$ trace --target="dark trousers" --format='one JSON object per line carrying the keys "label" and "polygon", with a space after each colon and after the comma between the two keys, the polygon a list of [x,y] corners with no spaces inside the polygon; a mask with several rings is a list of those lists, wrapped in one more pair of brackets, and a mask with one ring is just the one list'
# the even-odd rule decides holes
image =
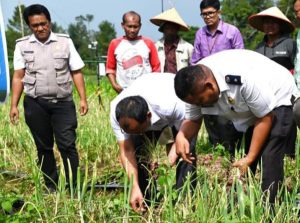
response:
{"label": "dark trousers", "polygon": [[[262,191],[271,193],[269,199],[270,203],[274,203],[277,193],[279,187],[283,179],[284,173],[284,169],[283,160],[286,146],[292,143],[290,140],[293,129],[294,122],[293,119],[292,106],[282,106],[273,110],[274,117],[271,131],[268,138],[263,147],[260,154],[254,163],[250,167],[254,174],[256,169],[258,162],[261,161],[262,173]],[[247,131],[245,135],[245,153],[247,154],[249,150],[253,131],[253,127],[250,127]]]}
{"label": "dark trousers", "polygon": [[208,133],[210,143],[214,145],[220,144],[224,146],[226,150],[228,150],[231,155],[233,156],[235,152],[235,150],[240,148],[243,136],[243,133],[236,130],[236,129],[231,121],[221,116],[213,115],[204,115],[204,121],[206,129]]}
{"label": "dark trousers", "polygon": [[25,119],[34,139],[37,148],[39,164],[44,175],[45,183],[47,187],[54,187],[58,182],[58,176],[55,159],[53,151],[54,142],[54,138],[63,161],[67,182],[69,179],[69,167],[68,160],[72,171],[73,183],[76,183],[77,170],[79,163],[78,153],[75,146],[77,122],[75,106],[73,101],[61,101],[54,103],[44,99],[35,99],[25,95],[24,101]]}
{"label": "dark trousers", "polygon": [[[155,194],[156,190],[156,185],[155,181],[151,180],[151,173],[149,163],[149,157],[151,150],[149,147],[154,145],[155,146],[157,142],[162,131],[148,131],[143,135],[131,135],[133,143],[136,149],[136,157],[138,169],[138,178],[140,188],[144,195],[147,200],[154,199]],[[190,176],[191,185],[192,189],[196,187],[196,160],[191,164],[184,161],[180,161],[177,165],[176,174],[176,181],[175,188],[179,190],[183,186],[189,173],[191,177]],[[191,141],[190,146],[190,151],[195,157],[195,152],[196,138]],[[173,127],[173,135],[176,136],[177,132]]]}

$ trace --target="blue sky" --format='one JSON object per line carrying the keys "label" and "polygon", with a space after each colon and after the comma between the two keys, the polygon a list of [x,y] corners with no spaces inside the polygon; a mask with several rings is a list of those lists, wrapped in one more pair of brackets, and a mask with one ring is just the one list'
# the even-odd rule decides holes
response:
{"label": "blue sky", "polygon": [[[154,40],[160,39],[161,35],[157,30],[156,26],[149,22],[150,18],[160,13],[162,9],[162,0],[84,0],[38,0],[40,1],[32,0],[0,0],[2,7],[5,24],[7,24],[9,18],[11,18],[15,7],[20,3],[26,6],[36,3],[45,5],[49,9],[53,21],[66,28],[70,23],[75,21],[75,17],[81,15],[92,14],[94,15],[94,19],[90,26],[93,29],[97,29],[98,24],[103,20],[107,20],[115,25],[115,27],[118,36],[123,35],[123,31],[120,25],[123,13],[130,10],[133,10],[141,14],[142,20],[142,27],[140,34],[151,38]],[[203,21],[201,17],[199,8],[200,0],[163,0],[163,4],[164,10],[168,9],[174,6],[187,24],[200,27],[203,26]]]}

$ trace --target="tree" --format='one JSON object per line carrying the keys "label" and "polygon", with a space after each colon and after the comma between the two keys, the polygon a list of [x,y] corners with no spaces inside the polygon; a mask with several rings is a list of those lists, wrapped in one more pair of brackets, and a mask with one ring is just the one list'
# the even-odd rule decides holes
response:
{"label": "tree", "polygon": [[[278,8],[295,24],[299,24],[299,23],[294,15],[294,11],[293,7],[294,3],[294,0],[279,0],[277,3]],[[293,36],[296,36],[297,34],[297,32],[295,32],[294,31]]]}
{"label": "tree", "polygon": [[272,6],[274,1],[270,0],[238,0],[240,1],[232,0],[222,0],[222,17],[224,21],[229,23],[238,27],[241,32],[244,39],[245,44],[245,48],[254,49],[258,43],[263,39],[263,33],[258,31],[250,26],[248,23],[248,17],[253,14],[255,14]]}
{"label": "tree", "polygon": [[95,37],[98,42],[98,51],[100,55],[106,55],[107,53],[108,48],[109,44],[112,39],[116,38],[116,33],[115,28],[113,24],[105,20],[106,21],[101,22],[98,27],[100,31],[95,34]]}
{"label": "tree", "polygon": [[91,40],[90,39],[89,32],[85,23],[86,23],[87,20],[85,16],[80,15],[80,16],[75,17],[76,23],[71,23],[68,27],[68,32],[70,36],[74,43],[75,47],[81,56],[83,58],[87,58],[91,57],[91,53],[89,49],[88,48],[88,44],[89,44]]}
{"label": "tree", "polygon": [[63,28],[55,22],[51,22],[51,30],[55,33],[65,33],[66,32],[64,28]]}
{"label": "tree", "polygon": [[197,31],[199,28],[200,27],[192,26],[191,26],[189,31],[187,32],[182,32],[184,31],[179,32],[179,36],[185,40],[186,41],[192,44],[193,45],[194,45],[195,35]]}
{"label": "tree", "polygon": [[[12,18],[8,20],[8,23],[6,31],[6,38],[7,42],[8,56],[12,58],[15,46],[15,41],[20,38],[22,37],[22,27],[23,25],[24,34],[24,35],[28,35],[30,32],[30,30],[23,19],[20,18],[23,16],[23,12],[25,8],[25,6],[24,5],[20,5],[15,7]],[[23,20],[23,24],[22,26],[21,24]]]}
{"label": "tree", "polygon": [[21,6],[16,6],[13,13],[13,17],[12,18],[8,20],[8,26],[7,24],[8,29],[12,29],[12,30],[22,34],[23,30],[24,32],[24,36],[28,35],[31,33],[29,28],[23,19],[23,14],[25,7],[24,5],[19,5]]}

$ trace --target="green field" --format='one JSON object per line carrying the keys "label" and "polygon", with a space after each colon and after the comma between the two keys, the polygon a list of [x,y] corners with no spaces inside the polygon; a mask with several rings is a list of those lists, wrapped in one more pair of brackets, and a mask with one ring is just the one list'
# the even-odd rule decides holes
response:
{"label": "green field", "polygon": [[[80,156],[80,168],[78,172],[79,186],[76,191],[65,190],[63,171],[61,173],[59,191],[54,194],[47,194],[43,185],[40,171],[36,164],[36,150],[33,140],[24,120],[22,99],[19,106],[21,112],[20,121],[16,127],[9,123],[9,114],[10,102],[0,106],[0,222],[121,222],[211,222],[249,222],[253,223],[260,222],[294,223],[299,222],[299,209],[294,208],[296,196],[299,189],[300,159],[298,153],[296,160],[285,159],[285,181],[278,200],[275,206],[275,213],[271,212],[269,205],[262,197],[259,172],[254,176],[243,178],[239,177],[238,171],[231,168],[228,156],[221,147],[214,150],[207,143],[205,131],[201,130],[197,141],[198,161],[198,184],[194,194],[190,194],[188,181],[180,194],[172,188],[175,182],[175,169],[168,166],[164,149],[160,147],[152,149],[152,161],[158,161],[159,166],[157,170],[159,191],[157,195],[162,199],[159,203],[153,202],[145,214],[137,214],[132,211],[128,204],[130,189],[130,183],[125,176],[119,161],[117,144],[109,123],[109,102],[115,95],[105,78],[101,79],[101,89],[100,93],[103,101],[104,109],[98,104],[98,97],[97,82],[95,76],[87,76],[86,81],[89,112],[84,118],[78,115],[77,146]],[[116,181],[125,188],[114,190],[87,187],[96,183],[104,184]],[[24,204],[17,206],[18,200],[22,200]],[[75,101],[78,102],[78,97],[75,93]],[[60,155],[56,152],[58,161]],[[57,164],[62,168],[61,162]],[[299,141],[297,148],[299,152]],[[237,157],[242,155],[237,153]]]}

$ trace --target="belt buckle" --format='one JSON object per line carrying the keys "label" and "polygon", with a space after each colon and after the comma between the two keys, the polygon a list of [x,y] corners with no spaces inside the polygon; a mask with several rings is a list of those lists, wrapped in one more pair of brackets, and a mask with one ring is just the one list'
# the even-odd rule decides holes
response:
{"label": "belt buckle", "polygon": [[56,99],[50,99],[49,102],[53,103],[57,103],[59,101]]}

